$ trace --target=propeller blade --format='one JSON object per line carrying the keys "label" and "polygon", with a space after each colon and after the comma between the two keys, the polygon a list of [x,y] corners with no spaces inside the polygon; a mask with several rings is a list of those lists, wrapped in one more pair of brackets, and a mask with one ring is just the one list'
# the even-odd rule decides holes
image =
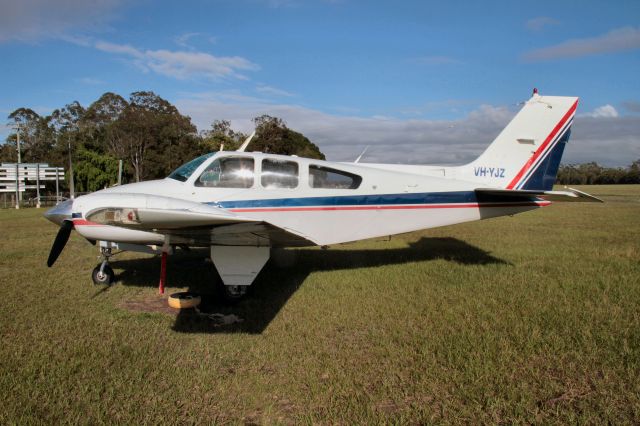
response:
{"label": "propeller blade", "polygon": [[70,236],[71,231],[73,228],[73,222],[66,220],[62,222],[62,223],[54,241],[47,261],[47,266],[51,267],[55,262],[64,248]]}

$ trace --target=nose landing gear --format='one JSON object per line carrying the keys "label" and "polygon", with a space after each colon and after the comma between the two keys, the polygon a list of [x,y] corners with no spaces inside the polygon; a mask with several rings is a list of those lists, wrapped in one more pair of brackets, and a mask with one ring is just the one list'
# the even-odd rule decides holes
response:
{"label": "nose landing gear", "polygon": [[102,261],[99,265],[94,268],[92,272],[92,279],[95,285],[111,285],[115,280],[115,274],[112,268],[108,264],[109,258],[113,255],[111,247],[100,246],[101,253],[100,258]]}

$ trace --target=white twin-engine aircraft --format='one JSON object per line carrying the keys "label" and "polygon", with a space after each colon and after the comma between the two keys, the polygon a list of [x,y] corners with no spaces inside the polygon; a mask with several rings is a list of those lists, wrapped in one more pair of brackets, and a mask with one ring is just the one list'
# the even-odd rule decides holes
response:
{"label": "white twin-engine aircraft", "polygon": [[564,148],[568,140],[578,101],[575,97],[540,96],[535,89],[533,96],[479,158],[466,165],[455,167],[333,162],[255,152],[244,152],[250,137],[238,151],[209,153],[184,164],[164,179],[112,187],[65,202],[46,212],[45,217],[60,226],[48,260],[48,267],[53,264],[66,244],[72,228],[92,243],[98,240],[103,260],[93,271],[93,282],[110,284],[115,275],[107,263],[114,249],[162,254],[161,289],[165,278],[166,255],[177,246],[209,247],[212,260],[222,280],[227,298],[239,298],[243,296],[269,258],[271,248],[283,247],[324,246],[519,213],[550,205],[552,200],[601,201],[570,187],[560,192],[552,190]]}

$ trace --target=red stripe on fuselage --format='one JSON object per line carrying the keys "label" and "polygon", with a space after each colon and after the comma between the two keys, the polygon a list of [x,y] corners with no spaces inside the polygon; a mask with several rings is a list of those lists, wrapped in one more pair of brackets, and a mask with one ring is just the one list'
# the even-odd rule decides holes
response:
{"label": "red stripe on fuselage", "polygon": [[[300,212],[323,211],[355,211],[378,210],[405,210],[428,209],[441,209],[503,207],[512,207],[535,206],[543,207],[552,204],[548,201],[532,201],[530,202],[494,203],[467,203],[439,205],[435,204],[431,205],[395,205],[361,206],[333,206],[311,207],[248,208],[243,208],[229,209],[229,211],[236,213],[265,212]],[[81,219],[73,219],[74,226],[110,226]]]}
{"label": "red stripe on fuselage", "polygon": [[106,225],[101,224],[93,222],[92,222],[82,219],[73,219],[73,222],[74,226],[108,226]]}
{"label": "red stripe on fuselage", "polygon": [[560,121],[554,128],[545,140],[544,142],[527,162],[507,187],[507,189],[513,189],[514,187],[528,170],[536,161],[539,156],[541,155],[567,121],[573,114],[576,110],[578,102],[577,99],[573,105]]}

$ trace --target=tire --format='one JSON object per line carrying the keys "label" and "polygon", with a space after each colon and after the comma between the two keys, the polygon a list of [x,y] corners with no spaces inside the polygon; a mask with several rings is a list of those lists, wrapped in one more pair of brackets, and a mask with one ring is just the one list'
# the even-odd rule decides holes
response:
{"label": "tire", "polygon": [[92,274],[92,280],[95,285],[111,285],[115,280],[115,274],[113,270],[109,265],[105,265],[102,273],[100,272],[101,266],[100,264],[93,269]]}
{"label": "tire", "polygon": [[218,287],[218,293],[221,298],[223,304],[232,306],[238,303],[247,298],[249,291],[249,286],[245,287],[242,292],[238,292],[234,286],[226,286],[220,282],[217,287]]}
{"label": "tire", "polygon": [[178,292],[170,295],[168,299],[168,305],[173,308],[178,309],[183,309],[194,308],[198,306],[201,302],[201,298],[198,294],[190,292]]}

